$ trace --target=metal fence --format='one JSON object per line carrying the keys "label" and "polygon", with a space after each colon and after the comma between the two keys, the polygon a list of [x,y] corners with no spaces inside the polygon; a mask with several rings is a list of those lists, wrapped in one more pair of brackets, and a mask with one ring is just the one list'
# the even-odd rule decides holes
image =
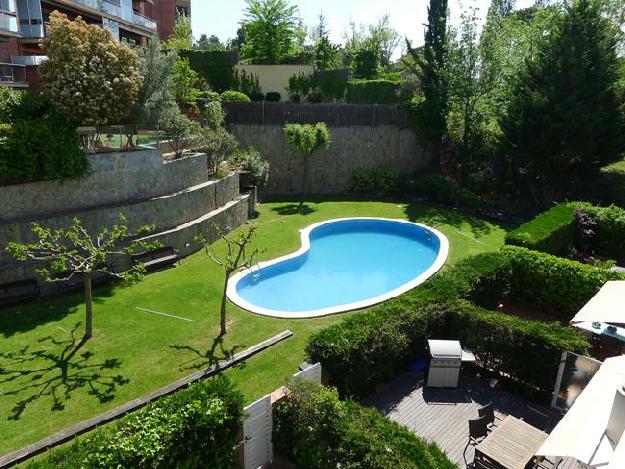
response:
{"label": "metal fence", "polygon": [[277,125],[281,126],[288,123],[313,124],[319,122],[324,122],[331,127],[376,126],[385,126],[389,125],[403,127],[408,124],[408,116],[406,111],[389,105],[334,104],[314,104],[259,102],[224,102],[223,106],[227,113],[227,124],[260,125]]}

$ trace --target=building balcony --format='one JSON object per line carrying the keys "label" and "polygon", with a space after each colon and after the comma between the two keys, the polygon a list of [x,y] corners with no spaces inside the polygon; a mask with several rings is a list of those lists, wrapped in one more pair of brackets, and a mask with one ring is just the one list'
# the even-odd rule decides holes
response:
{"label": "building balcony", "polygon": [[157,23],[152,19],[135,12],[130,8],[130,4],[127,6],[123,6],[121,2],[117,2],[113,0],[65,0],[69,3],[79,4],[91,9],[98,10],[123,21],[121,22],[137,26],[157,32]]}
{"label": "building balcony", "polygon": [[19,27],[15,0],[0,0],[0,36],[19,36]]}
{"label": "building balcony", "polygon": [[9,62],[0,62],[0,86],[7,86],[17,88],[24,88],[28,87],[26,79],[26,66]]}

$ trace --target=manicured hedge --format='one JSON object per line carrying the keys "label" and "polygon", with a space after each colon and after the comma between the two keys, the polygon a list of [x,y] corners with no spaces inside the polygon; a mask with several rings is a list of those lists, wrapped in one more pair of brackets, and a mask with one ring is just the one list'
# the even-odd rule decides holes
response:
{"label": "manicured hedge", "polygon": [[308,356],[314,362],[320,362],[342,395],[362,398],[374,392],[376,385],[397,375],[412,357],[425,356],[427,339],[458,339],[465,346],[476,351],[480,366],[516,380],[518,385],[529,394],[549,394],[552,390],[560,357],[563,351],[585,352],[588,346],[586,339],[575,329],[554,324],[528,321],[483,309],[464,300],[428,299],[407,295],[323,330],[312,336],[307,347]]}
{"label": "manicured hedge", "polygon": [[287,386],[291,392],[285,400],[278,404],[274,412],[274,445],[281,454],[286,455],[301,469],[321,469],[342,467],[376,469],[398,468],[433,469],[451,469],[456,467],[436,444],[429,443],[417,437],[410,431],[385,417],[374,409],[363,407],[351,401],[341,401],[336,390],[303,381],[294,381]]}
{"label": "manicured hedge", "polygon": [[30,464],[29,468],[110,468],[114,467],[155,468],[183,467],[188,468],[223,467],[235,467],[235,450],[243,416],[243,397],[224,376],[220,376],[191,385],[185,389],[151,403],[143,409],[110,426],[97,431],[88,438],[80,439],[68,446],[51,452],[45,458]]}
{"label": "manicured hedge", "polygon": [[182,50],[178,54],[184,58],[188,58],[190,67],[207,81],[212,89],[220,93],[229,89],[234,85],[234,64],[238,61],[233,53],[226,51],[211,51],[189,50]]}
{"label": "manicured hedge", "polygon": [[593,228],[594,234],[591,238],[590,245],[591,250],[601,256],[616,260],[620,263],[625,263],[625,209],[613,205],[609,207],[598,207],[588,204],[584,204],[579,206],[582,211],[591,217],[595,224]]}
{"label": "manicured hedge", "polygon": [[516,246],[505,246],[501,249],[503,254],[510,259],[513,273],[511,281],[511,294],[516,297],[528,303],[551,310],[556,313],[561,314],[561,319],[570,320],[600,289],[609,280],[625,280],[625,275],[620,273],[600,268],[570,260]]}
{"label": "manicured hedge", "polygon": [[399,83],[387,80],[349,80],[347,88],[347,93],[346,98],[348,103],[361,104],[392,104],[398,102]]}
{"label": "manicured hedge", "polygon": [[240,101],[247,102],[251,101],[249,97],[243,93],[238,91],[229,90],[224,92],[220,95],[222,103],[223,102],[228,101]]}
{"label": "manicured hedge", "polygon": [[506,244],[521,246],[530,249],[550,253],[555,255],[564,256],[569,254],[574,247],[574,205],[567,203],[557,205],[528,222],[522,225],[517,229],[508,233],[506,237]]}

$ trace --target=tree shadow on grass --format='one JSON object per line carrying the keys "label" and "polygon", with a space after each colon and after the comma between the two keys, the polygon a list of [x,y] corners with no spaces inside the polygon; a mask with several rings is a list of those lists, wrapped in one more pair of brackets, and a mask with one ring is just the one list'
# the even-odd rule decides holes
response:
{"label": "tree shadow on grass", "polygon": [[[214,339],[210,348],[203,352],[197,348],[187,345],[171,345],[170,348],[178,351],[190,353],[191,357],[180,364],[179,371],[196,371],[203,368],[207,369],[217,364],[221,361],[231,359],[239,350],[243,349],[243,345],[235,345],[228,348],[224,347],[224,337],[220,335]],[[237,366],[244,367],[243,362]]]}
{"label": "tree shadow on grass", "polygon": [[304,205],[300,211],[299,204],[292,203],[294,204],[281,205],[273,208],[271,210],[279,214],[284,216],[289,215],[308,215],[316,212],[316,209],[308,205]]}
{"label": "tree shadow on grass", "polygon": [[70,333],[69,340],[59,340],[51,336],[44,337],[36,341],[41,347],[28,345],[19,350],[11,352],[0,352],[0,397],[5,396],[22,397],[14,405],[8,418],[10,420],[19,420],[29,405],[41,399],[48,398],[52,400],[51,411],[61,411],[65,409],[65,402],[71,398],[73,393],[84,388],[101,403],[109,402],[114,399],[116,388],[130,382],[120,374],[114,375],[112,371],[120,368],[121,360],[108,358],[98,362],[93,362],[94,354],[89,351],[79,352],[86,342],[85,338],[79,338],[76,333],[82,323],[77,323]]}
{"label": "tree shadow on grass", "polygon": [[445,208],[439,208],[417,203],[410,203],[405,207],[405,212],[409,220],[413,222],[419,222],[436,228],[437,225],[448,225],[460,230],[468,228],[474,236],[479,237],[488,235],[493,229],[494,223],[486,221],[475,216],[463,212]]}

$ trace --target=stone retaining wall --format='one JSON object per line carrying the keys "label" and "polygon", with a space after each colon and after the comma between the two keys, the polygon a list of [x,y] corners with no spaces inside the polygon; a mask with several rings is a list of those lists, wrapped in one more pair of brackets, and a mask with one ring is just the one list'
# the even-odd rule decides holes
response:
{"label": "stone retaining wall", "polygon": [[[321,150],[313,156],[310,163],[309,182],[309,191],[314,194],[335,194],[349,192],[352,187],[352,176],[355,171],[385,166],[404,173],[410,173],[428,168],[430,164],[430,155],[419,145],[413,131],[392,126],[378,126],[374,127],[333,127],[329,129],[333,140],[331,148],[327,150]],[[242,147],[255,146],[271,164],[269,183],[264,192],[271,194],[291,194],[300,193],[303,167],[302,157],[290,149],[286,143],[281,126],[243,125],[232,125],[231,130],[240,141]]]}
{"label": "stone retaining wall", "polygon": [[51,215],[83,209],[140,201],[172,193],[206,182],[207,178],[207,160],[205,154],[198,154],[171,161],[164,161],[160,151],[146,149],[138,151],[117,153],[105,153],[88,155],[90,174],[82,179],[60,181],[48,181],[6,186],[0,186],[0,199],[2,203],[0,210],[0,223],[32,220]]}

